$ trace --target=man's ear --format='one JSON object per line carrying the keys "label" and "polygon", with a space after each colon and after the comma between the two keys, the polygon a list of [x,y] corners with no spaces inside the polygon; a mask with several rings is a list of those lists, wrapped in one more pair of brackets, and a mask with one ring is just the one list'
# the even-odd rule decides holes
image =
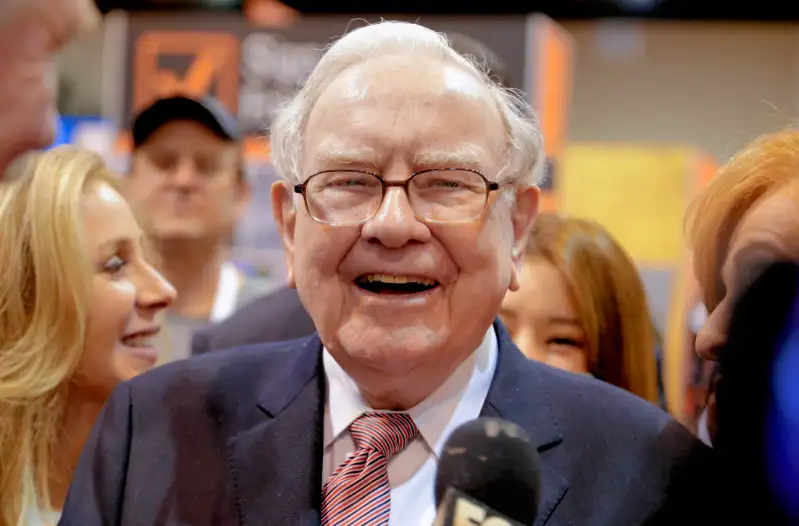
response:
{"label": "man's ear", "polygon": [[511,252],[511,256],[513,263],[511,279],[509,287],[510,291],[517,291],[520,287],[521,268],[528,239],[539,209],[540,191],[539,187],[529,187],[517,190],[515,204],[511,213],[511,218],[513,230],[513,236]]}
{"label": "man's ear", "polygon": [[296,282],[294,268],[294,249],[296,218],[297,213],[293,203],[293,192],[289,184],[284,181],[276,181],[271,188],[271,203],[274,220],[279,230],[281,236],[288,278],[288,285],[293,288],[296,288]]}

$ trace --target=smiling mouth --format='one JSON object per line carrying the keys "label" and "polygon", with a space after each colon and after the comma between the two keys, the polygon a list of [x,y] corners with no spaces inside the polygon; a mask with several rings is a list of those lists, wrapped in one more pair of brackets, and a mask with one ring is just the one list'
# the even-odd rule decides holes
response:
{"label": "smiling mouth", "polygon": [[410,295],[422,293],[435,289],[441,284],[433,279],[410,276],[405,276],[378,274],[366,274],[357,278],[355,281],[356,286],[362,290],[375,294],[388,295]]}
{"label": "smiling mouth", "polygon": [[137,334],[123,337],[121,341],[125,346],[136,348],[153,348],[155,345],[155,338],[156,334],[152,333],[148,334]]}

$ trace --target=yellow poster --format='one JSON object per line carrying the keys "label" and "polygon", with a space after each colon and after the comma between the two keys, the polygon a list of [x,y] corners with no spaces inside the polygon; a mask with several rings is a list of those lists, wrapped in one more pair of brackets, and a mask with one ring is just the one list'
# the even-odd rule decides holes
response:
{"label": "yellow poster", "polygon": [[576,145],[566,148],[561,157],[556,188],[559,212],[592,219],[603,225],[625,248],[640,266],[671,266],[680,260],[683,246],[682,218],[694,185],[697,152],[689,149],[677,148],[663,148],[608,144],[604,145]]}

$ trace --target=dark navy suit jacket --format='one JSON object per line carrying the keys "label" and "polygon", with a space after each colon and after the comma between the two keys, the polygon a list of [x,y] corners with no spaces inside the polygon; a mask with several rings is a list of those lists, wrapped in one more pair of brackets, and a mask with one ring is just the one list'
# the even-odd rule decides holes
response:
{"label": "dark navy suit jacket", "polygon": [[286,286],[278,289],[269,294],[259,298],[238,310],[225,320],[197,331],[192,338],[192,356],[215,351],[259,343],[285,341],[308,336],[316,331],[312,320],[302,304],[296,289]]}
{"label": "dark navy suit jacket", "polygon": [[[316,335],[299,340],[221,351],[166,365],[119,386],[98,419],[76,470],[60,524],[64,526],[167,525],[213,526],[318,525],[321,496],[325,386],[320,341]],[[672,525],[701,524],[712,469],[710,451],[661,410],[626,392],[591,378],[565,373],[524,358],[498,321],[499,356],[497,370],[481,414],[513,421],[527,431],[542,457],[542,493],[536,525],[561,526],[667,524]]]}

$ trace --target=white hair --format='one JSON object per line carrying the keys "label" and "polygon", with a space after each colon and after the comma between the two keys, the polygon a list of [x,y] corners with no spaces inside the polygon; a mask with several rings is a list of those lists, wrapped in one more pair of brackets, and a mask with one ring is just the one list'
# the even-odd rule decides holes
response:
{"label": "white hair", "polygon": [[536,117],[529,104],[520,92],[504,88],[490,79],[482,64],[473,57],[460,55],[453,49],[445,36],[421,25],[405,22],[385,21],[359,28],[344,35],[328,49],[295,96],[277,115],[272,125],[271,136],[272,162],[282,178],[293,183],[300,182],[305,130],[313,107],[325,88],[347,69],[372,59],[394,55],[417,54],[459,66],[479,77],[487,87],[500,112],[507,134],[507,147],[505,163],[500,173],[504,180],[518,186],[538,185],[543,177],[544,152],[543,141]]}

